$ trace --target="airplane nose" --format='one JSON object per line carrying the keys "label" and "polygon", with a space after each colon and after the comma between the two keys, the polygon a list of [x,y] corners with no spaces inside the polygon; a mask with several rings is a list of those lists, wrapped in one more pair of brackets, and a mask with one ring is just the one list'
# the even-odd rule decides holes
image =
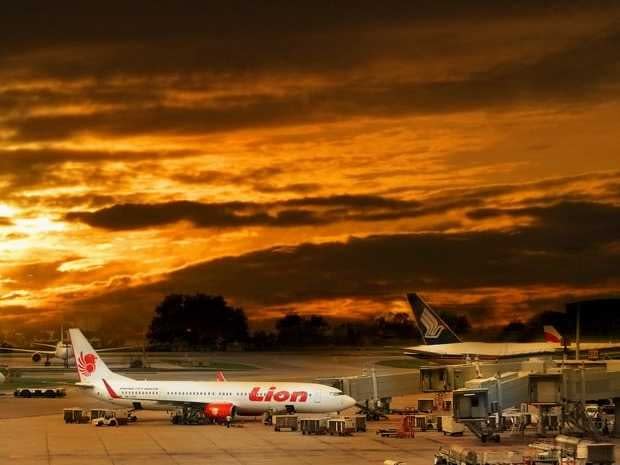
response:
{"label": "airplane nose", "polygon": [[343,400],[344,408],[350,408],[356,405],[357,401],[353,398],[345,395]]}

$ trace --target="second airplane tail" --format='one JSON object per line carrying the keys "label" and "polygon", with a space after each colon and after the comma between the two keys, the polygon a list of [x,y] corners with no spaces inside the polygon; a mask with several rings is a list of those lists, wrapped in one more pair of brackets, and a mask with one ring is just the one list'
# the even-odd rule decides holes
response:
{"label": "second airplane tail", "polygon": [[454,332],[428,304],[416,293],[410,293],[406,296],[412,309],[419,330],[425,344],[430,345],[455,343],[462,342],[460,338]]}
{"label": "second airplane tail", "polygon": [[80,329],[72,328],[69,333],[74,354],[76,366],[81,383],[91,384],[96,381],[106,378],[108,379],[119,378],[126,378],[111,371],[97,353],[83,334]]}

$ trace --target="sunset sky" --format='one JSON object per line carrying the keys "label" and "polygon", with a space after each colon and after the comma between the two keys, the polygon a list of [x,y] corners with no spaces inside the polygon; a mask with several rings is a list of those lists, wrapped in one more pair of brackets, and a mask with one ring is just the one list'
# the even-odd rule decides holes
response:
{"label": "sunset sky", "polygon": [[616,1],[347,2],[222,2],[220,6],[186,3],[131,2],[115,12],[97,10],[88,2],[79,9],[45,1],[34,7],[21,2],[4,5],[0,27],[0,331],[85,317],[138,330],[149,322],[153,307],[169,292],[219,293],[244,309],[255,327],[291,311],[341,318],[368,318],[385,312],[405,310],[404,292],[416,290],[438,307],[466,313],[475,324],[487,326],[527,317],[540,310],[559,309],[571,299],[618,295],[620,277],[620,4]]}

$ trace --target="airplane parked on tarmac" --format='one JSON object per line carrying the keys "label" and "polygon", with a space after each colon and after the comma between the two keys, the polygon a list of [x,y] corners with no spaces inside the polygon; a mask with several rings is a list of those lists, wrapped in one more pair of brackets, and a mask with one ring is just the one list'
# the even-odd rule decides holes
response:
{"label": "airplane parked on tarmac", "polygon": [[69,333],[76,356],[76,366],[80,380],[76,385],[89,391],[92,396],[104,401],[133,409],[168,410],[181,407],[189,409],[211,421],[220,422],[228,422],[237,415],[256,415],[277,412],[323,413],[345,410],[355,405],[356,401],[339,390],[329,386],[311,383],[234,381],[226,381],[221,377],[216,381],[183,381],[135,380],[112,372],[100,358],[79,329],[70,329]]}
{"label": "airplane parked on tarmac", "polygon": [[[60,334],[60,339],[56,344],[52,344],[33,342],[32,345],[35,345],[53,350],[42,350],[8,347],[2,347],[2,351],[14,352],[29,353],[33,362],[38,363],[45,357],[45,366],[51,366],[51,359],[57,359],[62,361],[65,368],[69,368],[70,363],[74,361],[74,352],[71,344],[64,342],[64,330],[61,325]],[[112,348],[106,348],[98,349],[99,352],[107,352],[124,350],[134,348],[132,347],[116,347]]]}
{"label": "airplane parked on tarmac", "polygon": [[[418,294],[410,293],[407,298],[412,310],[424,344],[405,348],[405,354],[416,358],[433,360],[442,363],[461,363],[466,360],[492,360],[518,358],[545,355],[561,355],[565,352],[575,352],[576,346],[571,344],[564,348],[562,335],[552,326],[544,326],[545,342],[506,343],[482,342],[464,342]],[[599,354],[603,352],[612,351],[616,352],[620,350],[620,343],[581,343],[579,348],[585,352],[595,352]]]}

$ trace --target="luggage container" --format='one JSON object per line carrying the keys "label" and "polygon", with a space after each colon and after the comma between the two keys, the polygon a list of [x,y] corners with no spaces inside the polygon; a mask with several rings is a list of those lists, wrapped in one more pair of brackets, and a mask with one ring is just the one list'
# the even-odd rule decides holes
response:
{"label": "luggage container", "polygon": [[274,431],[281,431],[287,429],[291,431],[298,431],[298,415],[274,415],[272,418],[272,422],[274,426]]}
{"label": "luggage container", "polygon": [[427,414],[422,415],[414,415],[414,422],[416,430],[420,431],[433,430],[432,416]]}
{"label": "luggage container", "polygon": [[367,430],[367,421],[365,416],[363,415],[357,415],[350,417],[352,419],[355,429],[356,432],[366,432]]}
{"label": "luggage container", "polygon": [[63,411],[64,422],[68,424],[73,423],[87,423],[91,420],[86,414],[84,410],[80,408],[64,408]]}
{"label": "luggage container", "polygon": [[320,435],[327,434],[328,430],[328,417],[318,417],[313,418],[299,418],[299,428],[303,435],[309,435],[313,434]]}
{"label": "luggage container", "polygon": [[336,435],[340,436],[351,435],[355,430],[355,426],[351,418],[332,418],[328,420],[328,431],[330,435]]}
{"label": "luggage container", "polygon": [[441,429],[444,435],[456,436],[454,435],[462,436],[465,430],[465,428],[463,424],[457,422],[455,418],[451,416],[441,416]]}

